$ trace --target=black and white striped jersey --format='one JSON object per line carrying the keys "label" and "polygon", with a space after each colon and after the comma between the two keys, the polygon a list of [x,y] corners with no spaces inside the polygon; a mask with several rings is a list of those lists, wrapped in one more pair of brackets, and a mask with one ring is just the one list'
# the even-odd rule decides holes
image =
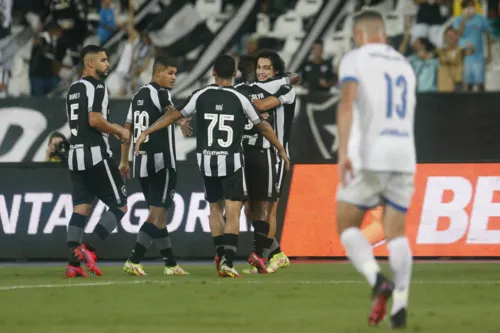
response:
{"label": "black and white striped jersey", "polygon": [[255,125],[259,124],[261,120],[258,114],[247,97],[240,93],[232,87],[222,87],[214,84],[194,92],[187,103],[181,111],[182,116],[187,117],[196,112],[197,159],[202,174],[208,177],[222,177],[229,176],[241,168],[244,164],[242,152],[242,138],[248,118]]}
{"label": "black and white striped jersey", "polygon": [[[174,125],[168,127],[147,136],[140,148],[139,156],[133,156],[133,176],[137,178],[143,177],[147,177],[165,168],[176,168],[176,159]],[[149,127],[161,117],[164,113],[166,106],[173,105],[170,93],[167,89],[162,88],[156,83],[153,82],[140,88],[133,98],[128,113],[126,122],[132,124],[133,128],[133,144],[135,144],[141,133]]]}
{"label": "black and white striped jersey", "polygon": [[289,92],[279,97],[281,104],[276,109],[274,113],[273,128],[280,142],[285,149],[288,156],[289,156],[289,152],[288,145],[291,134],[293,119],[294,119],[296,100],[296,94],[295,90],[292,86]]}
{"label": "black and white striped jersey", "polygon": [[69,140],[70,144],[68,159],[68,165],[70,170],[75,171],[85,170],[112,156],[109,144],[109,134],[101,132],[89,125],[89,112],[97,112],[101,113],[104,119],[108,119],[109,113],[107,88],[103,81],[88,76],[75,81],[70,87],[66,97],[66,103],[67,113],[71,135]]}
{"label": "black and white striped jersey", "polygon": [[[270,79],[265,81],[248,83],[243,83],[235,86],[234,88],[246,96],[251,100],[258,99],[264,99],[274,94],[284,85],[289,84],[289,80],[288,77],[277,79]],[[243,144],[259,148],[267,149],[271,147],[269,142],[253,125],[249,120],[245,127],[245,132],[243,138]],[[266,111],[271,115],[267,120],[274,129],[274,109]]]}

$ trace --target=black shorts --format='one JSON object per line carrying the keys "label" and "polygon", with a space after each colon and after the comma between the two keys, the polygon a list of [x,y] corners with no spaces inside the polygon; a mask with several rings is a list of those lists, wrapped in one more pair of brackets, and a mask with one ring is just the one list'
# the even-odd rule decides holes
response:
{"label": "black shorts", "polygon": [[273,202],[277,200],[278,195],[276,186],[277,182],[277,176],[275,167],[277,163],[275,152],[271,149],[262,149],[249,146],[245,146],[244,152],[245,154],[245,175],[248,192],[248,196],[249,200],[258,201],[266,201]]}
{"label": "black shorts", "polygon": [[70,171],[71,177],[73,206],[84,204],[91,204],[96,196],[99,199],[110,208],[120,208],[126,205],[127,201],[127,197],[126,188],[122,179],[118,168],[115,162],[111,159],[106,159],[88,169],[80,171]]}
{"label": "black shorts", "polygon": [[246,188],[244,171],[241,167],[231,175],[224,177],[210,177],[204,176],[205,199],[210,203],[215,203],[221,200],[242,201],[246,201]]}
{"label": "black shorts", "polygon": [[278,194],[278,198],[281,194],[281,190],[283,185],[284,179],[286,176],[287,172],[285,163],[282,159],[278,157],[278,161],[276,165],[277,179],[276,185],[276,189]]}
{"label": "black shorts", "polygon": [[140,185],[146,201],[149,206],[168,208],[172,207],[177,180],[177,174],[175,169],[165,168],[147,177],[139,178]]}

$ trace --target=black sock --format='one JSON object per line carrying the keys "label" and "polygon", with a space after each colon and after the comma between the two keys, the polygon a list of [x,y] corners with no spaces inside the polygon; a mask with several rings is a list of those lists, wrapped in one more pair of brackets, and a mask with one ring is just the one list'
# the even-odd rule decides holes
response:
{"label": "black sock", "polygon": [[224,255],[224,244],[225,238],[224,240],[224,235],[218,235],[220,236],[215,236],[213,237],[213,241],[214,247],[216,251],[216,254],[221,260]]}
{"label": "black sock", "polygon": [[269,256],[269,260],[270,259],[275,255],[281,252],[283,252],[282,251],[279,244],[275,238],[273,238],[272,241],[271,247],[271,251]]}
{"label": "black sock", "polygon": [[271,249],[270,249],[273,243],[274,239],[272,238],[266,238],[266,239],[264,242],[263,256],[261,256],[267,260],[268,260],[270,256]]}
{"label": "black sock", "polygon": [[235,234],[230,234],[226,233],[225,235],[224,233],[224,256],[226,265],[232,268],[233,266],[233,262],[235,258],[238,244],[238,239],[239,235]]}
{"label": "black sock", "polygon": [[177,265],[176,259],[173,253],[171,242],[167,228],[157,228],[157,232],[154,239],[154,242],[161,254],[163,260],[166,266],[173,267]]}
{"label": "black sock", "polygon": [[153,238],[156,234],[158,229],[155,225],[146,221],[141,227],[138,234],[135,246],[129,259],[133,263],[138,264],[143,259],[145,254],[147,250],[150,246],[152,242]]}
{"label": "black sock", "polygon": [[79,259],[75,257],[74,251],[76,247],[80,245],[82,240],[86,223],[87,217],[83,215],[77,213],[73,213],[70,220],[67,230],[67,235],[68,257],[68,264],[72,266],[79,267],[80,263]]}
{"label": "black sock", "polygon": [[253,223],[254,231],[254,252],[260,257],[264,256],[263,255],[263,251],[266,244],[268,234],[269,234],[270,225],[264,221],[258,220]]}
{"label": "black sock", "polygon": [[124,214],[122,211],[116,208],[113,208],[104,213],[95,228],[92,234],[88,236],[85,242],[86,247],[91,251],[95,252],[97,247],[105,240],[106,240],[116,227],[118,222],[123,218]]}

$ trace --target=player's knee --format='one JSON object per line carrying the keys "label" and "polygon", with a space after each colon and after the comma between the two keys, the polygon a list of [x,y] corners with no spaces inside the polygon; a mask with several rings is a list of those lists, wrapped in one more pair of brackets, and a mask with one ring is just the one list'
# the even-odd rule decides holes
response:
{"label": "player's knee", "polygon": [[89,204],[81,204],[79,205],[78,205],[73,208],[73,212],[84,216],[89,216],[90,212],[92,206]]}

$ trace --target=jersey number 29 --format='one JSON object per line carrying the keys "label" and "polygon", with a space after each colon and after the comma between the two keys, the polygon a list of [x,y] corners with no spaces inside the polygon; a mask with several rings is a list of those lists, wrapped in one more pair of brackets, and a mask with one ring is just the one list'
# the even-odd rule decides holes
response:
{"label": "jersey number 29", "polygon": [[[143,131],[147,129],[149,126],[149,114],[145,111],[134,111],[133,116],[133,127],[134,125],[133,137],[134,143],[135,143]],[[149,135],[145,138],[144,142],[148,142],[149,140]]]}
{"label": "jersey number 29", "polygon": [[[406,116],[407,106],[407,82],[404,76],[401,75],[397,76],[395,80],[386,72],[384,75],[386,81],[387,87],[387,105],[386,118],[393,118],[393,109],[395,109],[397,115],[402,119]],[[400,95],[397,95],[397,101],[399,102],[394,102],[393,97],[393,92],[394,88],[399,88],[400,92]]]}
{"label": "jersey number 29", "polygon": [[208,127],[207,134],[208,132],[208,141],[207,143],[210,148],[213,144],[214,138],[214,129],[218,123],[218,132],[226,132],[227,136],[226,140],[220,139],[216,140],[220,147],[225,148],[229,147],[233,142],[233,130],[231,126],[226,123],[226,121],[231,122],[229,121],[234,121],[234,115],[222,114],[204,113],[204,119],[211,121]]}

